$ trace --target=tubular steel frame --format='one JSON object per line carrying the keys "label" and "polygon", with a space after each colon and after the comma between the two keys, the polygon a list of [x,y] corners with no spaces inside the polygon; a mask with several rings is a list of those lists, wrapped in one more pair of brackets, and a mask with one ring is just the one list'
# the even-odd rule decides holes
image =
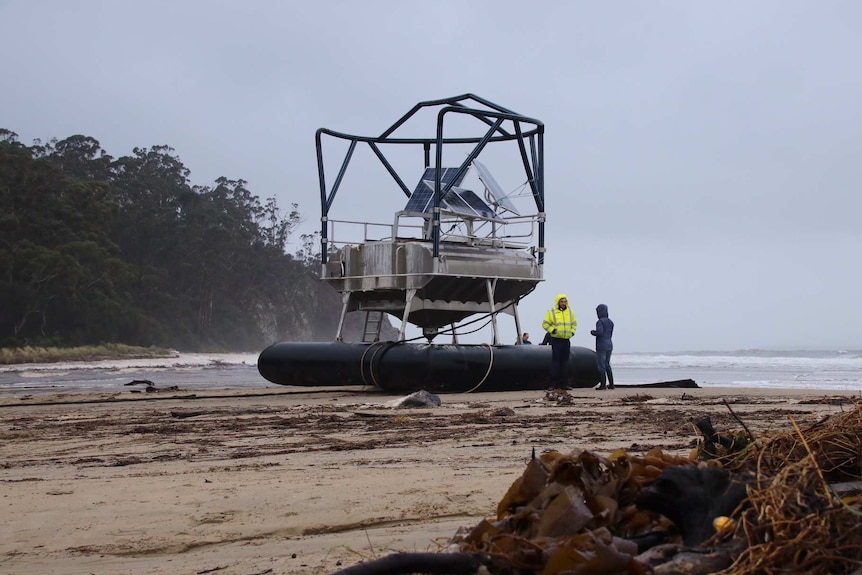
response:
{"label": "tubular steel frame", "polygon": [[[323,128],[317,130],[315,136],[321,203],[321,263],[325,266],[328,256],[328,214],[358,143],[367,144],[408,199],[412,193],[379,148],[380,144],[421,145],[424,149],[425,168],[431,167],[431,146],[435,146],[434,166],[436,173],[433,201],[432,223],[433,259],[438,261],[440,254],[440,202],[452,185],[440,188],[443,144],[476,144],[459,167],[458,176],[463,174],[489,143],[517,141],[523,166],[539,216],[538,223],[538,263],[541,269],[544,263],[545,242],[544,159],[544,125],[538,120],[524,116],[470,93],[463,95],[418,103],[379,136],[373,137],[351,135]],[[421,109],[430,107],[441,107],[437,115],[436,136],[432,138],[397,138],[392,135]],[[473,116],[490,127],[483,136],[450,138],[444,137],[444,120],[449,113]],[[331,189],[327,191],[324,166],[323,135],[349,142],[349,146]],[[502,127],[507,120],[513,124],[513,132],[508,131]],[[477,103],[486,109],[475,108]],[[528,126],[527,130],[522,129],[523,124]]]}

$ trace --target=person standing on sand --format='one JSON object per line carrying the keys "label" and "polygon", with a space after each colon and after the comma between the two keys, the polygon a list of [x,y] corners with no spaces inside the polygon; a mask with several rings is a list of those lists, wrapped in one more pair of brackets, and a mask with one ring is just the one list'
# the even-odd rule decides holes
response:
{"label": "person standing on sand", "polygon": [[542,325],[543,329],[550,335],[549,343],[552,348],[552,356],[550,372],[550,384],[553,389],[565,389],[568,379],[568,365],[570,353],[570,341],[577,329],[577,320],[574,312],[568,305],[568,300],[565,294],[556,295],[554,308],[548,311]]}
{"label": "person standing on sand", "polygon": [[597,364],[600,376],[600,384],[597,389],[601,390],[608,389],[614,389],[614,381],[610,361],[613,348],[612,338],[614,327],[614,323],[608,316],[608,307],[604,304],[599,304],[596,309],[598,319],[594,330],[591,330],[591,334],[596,337],[596,352]]}

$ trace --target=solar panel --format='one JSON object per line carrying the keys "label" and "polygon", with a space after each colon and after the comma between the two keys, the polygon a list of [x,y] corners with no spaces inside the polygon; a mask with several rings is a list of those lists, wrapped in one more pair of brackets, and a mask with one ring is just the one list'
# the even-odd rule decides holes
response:
{"label": "solar panel", "polygon": [[475,215],[474,211],[463,197],[459,194],[460,188],[453,187],[446,195],[443,200],[444,206],[440,206],[450,211],[462,214]]}
{"label": "solar panel", "polygon": [[[403,211],[418,212],[430,212],[432,208],[436,173],[436,168],[432,167],[428,167],[410,197]],[[460,178],[455,178],[458,172],[458,168],[442,168],[441,181],[441,191],[445,189],[448,185],[457,186],[463,181],[466,171],[462,174]]]}
{"label": "solar panel", "polygon": [[472,191],[456,187],[453,187],[444,198],[445,203],[447,208],[454,212],[467,216],[477,217],[492,220],[503,220],[487,204]]}
{"label": "solar panel", "polygon": [[476,168],[479,178],[491,194],[495,198],[497,205],[517,215],[520,215],[517,209],[487,168],[479,162],[474,160],[472,165]]}

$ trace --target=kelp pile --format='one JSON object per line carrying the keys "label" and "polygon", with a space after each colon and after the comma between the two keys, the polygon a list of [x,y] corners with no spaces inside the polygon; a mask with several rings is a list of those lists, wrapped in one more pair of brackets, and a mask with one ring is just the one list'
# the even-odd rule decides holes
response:
{"label": "kelp pile", "polygon": [[724,535],[725,539],[734,538],[744,542],[744,549],[724,575],[790,572],[821,574],[859,573],[862,568],[862,442],[862,405],[801,430],[792,419],[794,430],[738,453],[728,453],[719,459],[726,467],[737,472],[754,470],[756,479],[750,487],[746,504],[735,523],[735,528]]}
{"label": "kelp pile", "polygon": [[534,456],[498,504],[496,517],[459,531],[451,540],[445,554],[401,554],[342,570],[341,575],[370,575],[378,573],[474,573],[479,568],[492,575],[621,574],[695,574],[718,573],[725,575],[792,573],[835,574],[862,573],[862,409],[858,404],[854,409],[801,430],[791,418],[792,431],[770,438],[753,438],[748,431],[724,435],[711,430],[711,425],[697,425],[704,437],[689,457],[671,455],[655,450],[639,456],[618,451],[605,458],[579,449],[570,453],[548,452]]}
{"label": "kelp pile", "polygon": [[637,508],[636,499],[642,489],[657,478],[667,466],[693,465],[690,459],[665,454],[657,450],[642,456],[631,456],[620,450],[606,458],[582,450],[566,454],[551,452],[532,458],[522,476],[515,481],[498,505],[496,521],[485,520],[468,532],[457,534],[453,540],[459,551],[486,553],[493,557],[504,557],[499,573],[558,573],[574,571],[594,573],[645,573],[642,565],[635,561],[639,540],[652,533],[661,533],[654,540],[659,543],[670,526],[669,522]]}

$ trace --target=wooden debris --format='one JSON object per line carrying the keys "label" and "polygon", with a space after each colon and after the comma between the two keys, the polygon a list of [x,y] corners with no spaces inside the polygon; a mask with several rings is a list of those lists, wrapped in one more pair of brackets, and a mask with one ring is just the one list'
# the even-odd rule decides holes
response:
{"label": "wooden debris", "polygon": [[577,449],[568,454],[552,451],[533,457],[498,505],[496,519],[484,519],[471,529],[461,530],[450,540],[446,554],[399,554],[339,571],[337,575],[372,575],[395,573],[484,573],[492,575],[625,574],[690,575],[720,572],[724,575],[763,573],[859,574],[862,556],[862,411],[859,405],[851,412],[779,436],[753,441],[749,433],[718,433],[708,418],[699,419],[697,427],[703,435],[702,447],[693,454],[707,461],[669,455],[655,449],[643,455],[631,455],[621,450],[605,458]]}
{"label": "wooden debris", "polygon": [[396,553],[377,560],[358,564],[336,572],[332,575],[396,575],[416,573],[447,575],[472,575],[479,572],[480,567],[491,565],[491,558],[485,554],[469,553],[439,554],[432,553]]}

